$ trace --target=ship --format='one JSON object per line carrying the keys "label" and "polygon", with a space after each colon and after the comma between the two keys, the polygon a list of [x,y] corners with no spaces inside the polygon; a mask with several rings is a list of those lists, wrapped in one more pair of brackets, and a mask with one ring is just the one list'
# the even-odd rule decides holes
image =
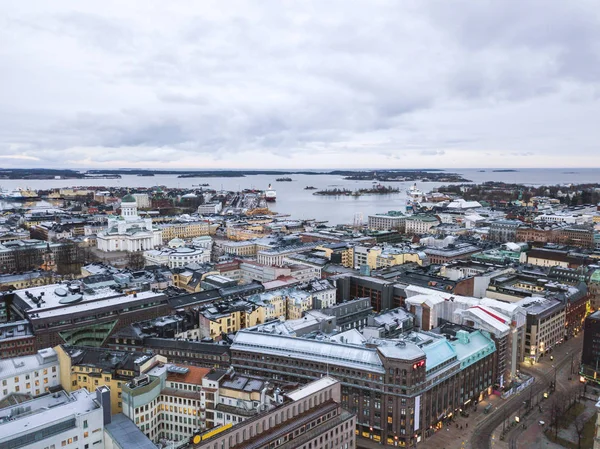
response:
{"label": "ship", "polygon": [[276,191],[272,189],[272,187],[269,183],[269,186],[265,193],[265,200],[269,202],[273,202],[276,201]]}
{"label": "ship", "polygon": [[11,191],[5,191],[0,189],[0,199],[10,201],[18,201],[35,199],[39,197],[37,192],[33,190],[27,189],[16,188]]}

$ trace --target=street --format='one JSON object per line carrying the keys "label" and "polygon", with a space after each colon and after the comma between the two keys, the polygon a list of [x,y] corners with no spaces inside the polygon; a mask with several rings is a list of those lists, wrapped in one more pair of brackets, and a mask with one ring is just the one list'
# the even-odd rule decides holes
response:
{"label": "street", "polygon": [[[580,334],[557,347],[552,351],[553,361],[548,354],[539,362],[533,366],[526,363],[521,363],[521,371],[533,376],[535,380],[531,386],[505,400],[493,395],[480,403],[477,412],[471,412],[469,418],[457,417],[456,422],[437,432],[416,446],[421,449],[516,449],[520,447],[536,447],[526,443],[533,439],[539,439],[542,430],[537,422],[550,410],[543,410],[547,399],[543,399],[544,393],[549,392],[550,383],[556,379],[557,389],[565,391],[571,386],[577,385],[579,381],[578,370],[583,341],[583,333]],[[357,438],[357,448],[374,449],[382,445],[362,438]],[[521,424],[526,423],[527,442],[521,445],[517,444],[524,430],[522,425],[510,424],[515,422],[515,415],[522,419]],[[482,411],[488,403],[493,404],[493,411],[486,415]],[[507,432],[504,440],[499,440],[504,427],[511,430]],[[530,406],[528,415],[524,416],[526,400]],[[551,443],[544,447],[555,447]],[[549,423],[549,418],[544,419]]]}

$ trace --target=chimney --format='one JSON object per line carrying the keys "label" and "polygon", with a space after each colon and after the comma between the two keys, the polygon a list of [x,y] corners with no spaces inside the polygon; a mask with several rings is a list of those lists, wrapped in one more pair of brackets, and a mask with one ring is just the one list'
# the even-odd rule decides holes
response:
{"label": "chimney", "polygon": [[110,389],[105,386],[101,386],[96,389],[96,399],[98,403],[102,406],[103,410],[103,421],[105,426],[111,423],[111,406]]}

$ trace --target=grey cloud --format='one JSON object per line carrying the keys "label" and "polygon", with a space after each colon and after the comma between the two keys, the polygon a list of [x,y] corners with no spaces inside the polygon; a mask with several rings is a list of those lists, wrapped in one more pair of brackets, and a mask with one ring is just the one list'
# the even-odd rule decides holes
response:
{"label": "grey cloud", "polygon": [[[0,6],[4,13],[0,39],[12,42],[0,64],[5,81],[0,87],[0,118],[6,118],[0,137],[1,165],[18,165],[28,157],[47,164],[68,163],[110,164],[112,159],[133,164],[196,163],[194,157],[251,165],[309,159],[318,165],[339,158],[348,164],[367,165],[375,158],[418,167],[426,155],[442,167],[445,159],[465,162],[461,165],[494,163],[488,155],[509,154],[520,157],[543,155],[565,157],[565,147],[581,158],[593,153],[600,86],[599,18],[592,0],[579,3],[533,0],[516,3],[491,1],[425,2],[381,1],[375,2],[260,3],[240,1],[225,9],[204,2],[184,5],[159,2],[85,2],[76,10],[70,2],[25,2]],[[252,153],[267,155],[260,159],[247,155]]]}

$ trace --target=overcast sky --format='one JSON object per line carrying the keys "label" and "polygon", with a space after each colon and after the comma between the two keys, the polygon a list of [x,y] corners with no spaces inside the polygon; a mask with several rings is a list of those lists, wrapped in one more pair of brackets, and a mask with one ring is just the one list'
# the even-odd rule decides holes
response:
{"label": "overcast sky", "polygon": [[80,1],[1,1],[0,7],[0,167],[320,168],[519,167],[600,167],[600,8],[597,0],[484,1],[369,0],[271,1]]}

